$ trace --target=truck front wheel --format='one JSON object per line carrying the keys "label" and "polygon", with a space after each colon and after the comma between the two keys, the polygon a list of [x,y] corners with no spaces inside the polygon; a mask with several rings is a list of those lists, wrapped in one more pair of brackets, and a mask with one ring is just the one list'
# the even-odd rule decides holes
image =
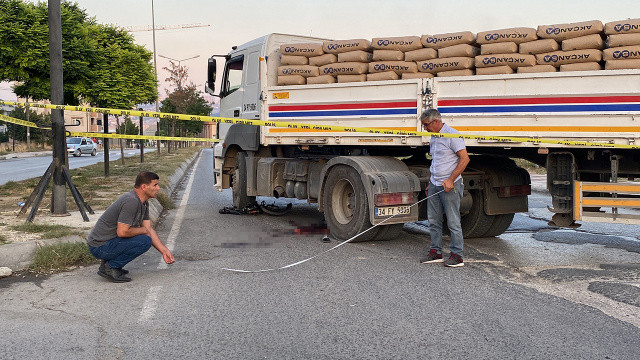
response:
{"label": "truck front wheel", "polygon": [[233,172],[232,186],[233,204],[236,209],[243,209],[248,207],[255,202],[255,196],[247,196],[247,177],[246,154],[245,152],[239,152],[236,156],[236,161],[234,173]]}
{"label": "truck front wheel", "polygon": [[[363,184],[357,171],[351,167],[343,165],[338,165],[330,171],[326,181],[323,196],[324,210],[325,218],[329,230],[332,236],[338,240],[344,241],[366,230],[372,226],[369,219],[369,210],[367,194]],[[380,228],[375,228],[355,238],[352,242],[358,242],[372,240],[377,234]]]}

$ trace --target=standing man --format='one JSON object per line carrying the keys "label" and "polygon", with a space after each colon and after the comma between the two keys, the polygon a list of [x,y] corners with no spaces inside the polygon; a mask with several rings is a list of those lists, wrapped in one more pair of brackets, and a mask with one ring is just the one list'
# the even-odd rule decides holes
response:
{"label": "standing man", "polygon": [[[447,224],[451,234],[450,251],[450,256],[443,264],[449,267],[463,267],[463,239],[460,212],[460,202],[463,196],[464,185],[461,174],[469,163],[469,159],[463,138],[455,138],[436,137],[432,136],[430,140],[430,151],[432,158],[430,169],[430,182],[427,188],[427,197],[441,192],[427,200],[427,208],[431,242],[429,253],[419,261],[423,263],[443,262],[442,249],[443,214],[446,214]],[[423,128],[432,133],[460,134],[456,130],[443,123],[439,111],[430,109],[421,114],[420,118]]]}
{"label": "standing man", "polygon": [[98,259],[102,259],[102,263],[99,269],[98,274],[114,282],[129,282],[128,271],[122,268],[128,263],[144,253],[153,245],[162,255],[165,262],[169,264],[174,263],[174,258],[170,251],[161,241],[152,226],[149,217],[149,209],[148,200],[156,197],[160,188],[158,182],[159,176],[153,172],[141,171],[135,181],[134,189],[119,198],[103,213],[90,233],[87,240],[90,252]]}

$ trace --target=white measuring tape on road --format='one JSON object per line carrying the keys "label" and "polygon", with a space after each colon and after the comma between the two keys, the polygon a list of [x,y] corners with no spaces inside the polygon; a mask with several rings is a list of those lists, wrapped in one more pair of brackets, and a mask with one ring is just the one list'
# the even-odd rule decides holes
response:
{"label": "white measuring tape on road", "polygon": [[[242,273],[259,273],[268,272],[290,268],[300,264],[304,263],[324,254],[334,250],[343,245],[350,242],[355,239],[359,236],[369,231],[391,219],[398,215],[398,213],[369,228],[340,243],[331,248],[324,251],[313,256],[297,262],[280,267],[276,268],[265,269],[257,270],[247,270],[228,268],[219,268],[219,269],[227,271]],[[437,192],[409,206],[409,207],[413,207],[426,200],[434,196],[439,194],[445,190],[441,190]]]}

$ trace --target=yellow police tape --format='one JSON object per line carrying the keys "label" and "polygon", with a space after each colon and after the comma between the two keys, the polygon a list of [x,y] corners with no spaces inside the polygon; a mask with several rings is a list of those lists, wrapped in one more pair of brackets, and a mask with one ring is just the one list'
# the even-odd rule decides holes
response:
{"label": "yellow police tape", "polygon": [[[640,145],[634,145],[579,141],[542,139],[537,137],[491,136],[479,135],[434,133],[414,131],[406,131],[387,129],[351,127],[328,125],[320,125],[304,123],[293,123],[289,122],[257,120],[217,117],[166,113],[130,110],[124,110],[78,106],[59,105],[28,103],[30,107],[46,108],[57,110],[103,113],[102,114],[154,117],[173,120],[212,122],[288,128],[292,129],[315,130],[358,133],[365,133],[387,135],[420,136],[428,136],[465,139],[520,143],[553,144],[572,146],[635,149],[640,149]],[[25,107],[27,103],[0,101],[0,104]]]}
{"label": "yellow police tape", "polygon": [[[131,139],[154,140],[188,141],[211,142],[218,142],[218,139],[202,138],[180,137],[156,136],[133,135],[110,133],[77,132],[69,131],[67,133],[71,136],[81,136],[97,138],[116,138]],[[43,128],[32,122],[14,118],[0,114],[0,120],[28,127],[47,129],[49,128]]]}

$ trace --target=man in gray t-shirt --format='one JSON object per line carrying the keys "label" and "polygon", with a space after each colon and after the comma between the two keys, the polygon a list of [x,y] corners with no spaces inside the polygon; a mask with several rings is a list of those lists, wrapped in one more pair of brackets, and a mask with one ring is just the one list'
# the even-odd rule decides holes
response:
{"label": "man in gray t-shirt", "polygon": [[[447,224],[451,234],[450,257],[443,264],[449,267],[459,267],[464,265],[462,256],[463,246],[463,239],[460,214],[460,202],[463,196],[464,187],[461,175],[470,160],[463,139],[457,138],[432,136],[430,140],[430,151],[432,158],[430,169],[430,182],[427,188],[427,209],[431,241],[430,251],[419,262],[424,263],[443,262],[442,246],[443,215],[446,214]],[[433,108],[424,112],[420,117],[423,126],[429,133],[456,134],[460,133],[442,122],[440,113]]]}
{"label": "man in gray t-shirt", "polygon": [[87,242],[91,253],[97,258],[102,259],[102,263],[99,269],[98,274],[115,282],[127,282],[132,280],[127,275],[129,271],[122,269],[126,264],[144,253],[153,245],[162,255],[165,262],[169,264],[174,263],[174,258],[170,251],[160,240],[155,230],[151,227],[148,200],[156,197],[159,190],[158,175],[152,172],[143,171],[137,176],[133,190],[123,195],[118,199],[103,213],[90,233]]}

